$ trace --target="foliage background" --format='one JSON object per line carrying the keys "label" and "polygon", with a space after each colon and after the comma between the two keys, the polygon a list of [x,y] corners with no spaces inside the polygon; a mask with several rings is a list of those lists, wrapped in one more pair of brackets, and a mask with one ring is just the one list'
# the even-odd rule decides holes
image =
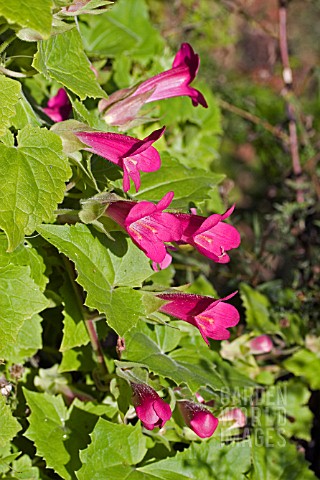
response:
{"label": "foliage background", "polygon": [[[126,479],[235,478],[266,479],[313,478],[320,473],[319,394],[319,194],[319,73],[318,69],[319,45],[315,24],[320,12],[317,2],[294,0],[287,5],[289,50],[294,81],[292,92],[284,89],[278,37],[278,2],[200,1],[119,0],[111,9],[106,1],[89,1],[92,11],[75,19],[62,14],[67,0],[29,0],[22,9],[20,2],[9,0],[1,6],[0,147],[1,177],[0,246],[0,327],[1,387],[0,478]],[[83,202],[100,192],[113,190],[121,194],[121,176],[115,166],[81,151],[73,142],[72,123],[52,124],[41,109],[61,85],[67,89],[72,102],[74,119],[98,130],[111,130],[98,115],[97,99],[168,69],[181,42],[189,41],[202,60],[196,84],[208,101],[209,109],[193,108],[188,98],[169,99],[145,108],[151,122],[135,126],[129,133],[141,139],[160,125],[167,125],[166,136],[156,144],[161,154],[163,186],[159,174],[143,174],[140,193],[128,192],[132,198],[158,201],[174,183],[176,192],[174,207],[186,211],[194,205],[203,216],[222,211],[235,201],[237,208],[232,220],[242,234],[242,243],[228,265],[216,265],[191,251],[175,252],[173,265],[159,273],[153,273],[146,258],[123,233],[111,231],[116,243],[105,235],[113,227],[99,216],[100,224],[90,225],[82,213],[88,204]],[[241,407],[247,416],[246,428],[229,430],[222,422],[211,440],[201,441],[184,427],[176,412],[163,432],[144,432],[134,414],[128,380],[136,378],[163,392],[173,408],[178,391],[190,399],[199,391],[217,416],[226,408]],[[182,285],[189,292],[221,297],[238,288],[241,292],[235,303],[243,315],[240,325],[232,331],[231,342],[212,342],[209,350],[193,327],[169,320],[158,312],[151,291]],[[290,150],[288,104],[294,105],[302,173],[298,180],[293,171]],[[249,352],[248,340],[259,334],[270,334],[275,345],[271,353],[256,357]],[[97,330],[102,354],[88,333],[93,324]],[[126,348],[121,357],[116,347],[117,335],[125,338]],[[303,189],[303,202],[297,202],[297,190]],[[95,78],[87,58],[99,73]]]}

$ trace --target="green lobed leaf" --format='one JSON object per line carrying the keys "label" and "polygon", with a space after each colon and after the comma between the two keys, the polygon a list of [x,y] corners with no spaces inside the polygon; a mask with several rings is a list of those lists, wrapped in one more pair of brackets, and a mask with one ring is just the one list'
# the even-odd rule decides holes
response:
{"label": "green lobed leaf", "polygon": [[120,233],[117,237],[118,241],[114,242],[101,235],[94,236],[88,227],[82,224],[71,226],[44,225],[38,228],[39,233],[75,263],[75,267],[78,273],[77,281],[87,293],[86,305],[105,314],[109,325],[121,336],[136,324],[140,316],[144,314],[144,309],[141,292],[127,286],[141,286],[142,281],[150,276],[149,262],[139,249]]}
{"label": "green lobed leaf", "polygon": [[13,417],[10,407],[6,403],[5,398],[0,394],[0,422],[1,426],[0,433],[0,448],[5,447],[21,429],[20,425],[16,418]]}
{"label": "green lobed leaf", "polygon": [[[146,365],[151,371],[157,374],[171,379],[178,385],[187,384],[191,391],[195,392],[202,386],[207,385],[214,390],[218,390],[224,387],[224,383],[213,364],[205,358],[201,356],[197,351],[190,362],[187,351],[180,354],[180,349],[174,351],[168,354],[162,349],[166,345],[171,348],[175,345],[174,341],[169,343],[165,336],[154,332],[148,326],[140,324],[138,328],[133,329],[125,336],[126,344],[126,348],[121,358]],[[159,326],[158,329],[168,329],[171,327],[165,326]]]}
{"label": "green lobed leaf", "polygon": [[48,467],[53,469],[57,473],[65,480],[76,479],[75,472],[82,466],[79,457],[79,450],[85,449],[90,441],[89,435],[92,431],[98,419],[98,415],[113,414],[114,409],[110,409],[109,405],[103,406],[97,406],[90,404],[82,406],[81,402],[76,400],[68,410],[65,405],[62,396],[53,396],[46,393],[41,393],[29,391],[24,388],[23,391],[28,405],[32,414],[28,417],[29,427],[24,435],[33,441],[37,450],[37,455],[44,458]]}
{"label": "green lobed leaf", "polygon": [[[11,120],[14,116],[16,112],[15,106],[18,102],[21,94],[21,84],[17,81],[6,77],[0,74],[0,103],[1,107],[0,114],[0,137],[6,133],[6,127],[11,127]],[[1,11],[1,4],[0,6],[0,13]]]}
{"label": "green lobed leaf", "polygon": [[[136,469],[141,473],[147,474],[146,479],[175,480],[185,480],[189,479],[200,480],[219,480],[223,479],[234,480],[244,480],[251,464],[249,442],[247,441],[225,445],[214,437],[206,442],[198,444],[193,444],[182,452],[177,453],[174,457],[168,458]],[[128,477],[128,480],[135,480],[140,478],[133,475]]]}
{"label": "green lobed leaf", "polygon": [[71,473],[67,470],[66,465],[71,461],[71,457],[64,444],[67,435],[67,431],[65,423],[68,418],[67,409],[63,401],[62,396],[51,396],[46,393],[41,393],[33,392],[23,389],[27,403],[31,411],[31,415],[28,417],[29,427],[24,435],[34,442],[37,450],[37,454],[45,459],[48,467],[54,469],[63,479],[74,479],[75,475]]}
{"label": "green lobed leaf", "polygon": [[135,57],[152,58],[154,54],[161,52],[163,47],[163,41],[159,33],[152,25],[149,19],[148,11],[145,0],[130,0],[130,2],[123,0],[119,0],[110,11],[98,17],[89,17],[86,23],[80,25],[86,49],[90,52],[111,57],[116,57],[121,54],[125,53]]}
{"label": "green lobed leaf", "polygon": [[60,138],[52,132],[34,127],[27,126],[18,133],[18,147],[10,147],[0,144],[0,179],[2,187],[0,194],[0,225],[6,233],[8,240],[8,251],[13,251],[23,240],[25,234],[31,234],[42,221],[52,222],[55,217],[55,210],[64,197],[65,183],[70,177],[71,171],[66,158],[62,152],[62,146]]}
{"label": "green lobed leaf", "polygon": [[289,371],[293,373],[297,376],[301,376],[305,377],[309,384],[312,389],[316,390],[320,389],[320,379],[319,375],[314,373],[320,371],[320,358],[313,352],[309,350],[305,349],[301,349],[283,362],[284,367]]}
{"label": "green lobed leaf", "polygon": [[39,468],[32,466],[32,462],[31,458],[27,455],[23,455],[15,460],[12,464],[12,468],[11,470],[13,478],[20,480],[38,480],[40,477]]}
{"label": "green lobed leaf", "polygon": [[146,437],[142,435],[140,423],[135,426],[127,425],[120,425],[109,422],[100,418],[95,427],[91,435],[92,441],[88,448],[80,453],[80,457],[83,464],[77,475],[79,480],[105,480],[109,479],[116,480],[124,480],[133,470],[132,465],[136,465],[142,460],[146,453]]}
{"label": "green lobed leaf", "polygon": [[23,27],[33,29],[40,33],[44,39],[50,37],[52,18],[51,10],[52,6],[52,0],[29,0],[26,2],[18,0],[6,0],[5,2],[1,2],[0,7],[0,15],[3,15],[9,23],[17,23]]}
{"label": "green lobed leaf", "polygon": [[93,72],[90,68],[90,63],[84,51],[81,37],[77,29],[75,28],[44,41],[39,41],[38,50],[33,62],[32,66],[49,79],[54,79],[69,89],[77,95],[83,100],[87,97],[99,98],[106,97],[105,93],[99,85]]}
{"label": "green lobed leaf", "polygon": [[30,320],[35,314],[40,312],[48,306],[48,301],[34,282],[30,276],[28,267],[10,265],[0,269],[0,290],[2,293],[0,297],[0,335],[1,339],[0,348],[0,358],[5,358],[10,359],[14,348],[18,340],[19,333],[25,321]]}
{"label": "green lobed leaf", "polygon": [[175,195],[170,207],[185,209],[189,202],[193,202],[199,204],[209,197],[208,191],[223,180],[224,175],[217,174],[196,168],[190,168],[182,164],[167,153],[161,153],[162,164],[160,173],[156,172],[141,173],[141,187],[138,193],[134,193],[132,188],[130,192],[133,200],[147,200],[155,202],[159,201],[169,190],[174,191]]}

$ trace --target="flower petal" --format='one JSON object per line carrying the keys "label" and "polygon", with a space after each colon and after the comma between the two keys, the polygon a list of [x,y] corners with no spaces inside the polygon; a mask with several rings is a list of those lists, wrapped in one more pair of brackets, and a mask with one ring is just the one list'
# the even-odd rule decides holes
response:
{"label": "flower petal", "polygon": [[212,298],[198,295],[181,293],[165,293],[156,295],[160,298],[169,302],[165,304],[160,307],[160,311],[168,314],[179,319],[187,321],[189,323],[194,324],[194,317],[203,311],[211,305],[215,300]]}

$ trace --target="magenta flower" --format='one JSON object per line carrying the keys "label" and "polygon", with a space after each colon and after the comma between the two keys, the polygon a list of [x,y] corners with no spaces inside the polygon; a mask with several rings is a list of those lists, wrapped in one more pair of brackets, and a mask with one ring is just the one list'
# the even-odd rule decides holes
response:
{"label": "magenta flower", "polygon": [[233,422],[229,429],[237,428],[241,428],[245,426],[247,421],[246,416],[240,408],[234,408],[230,410],[228,410],[220,415],[219,416],[219,420],[222,422]]}
{"label": "magenta flower", "polygon": [[209,344],[208,337],[217,340],[225,340],[230,337],[230,333],[227,328],[236,326],[240,319],[239,313],[235,307],[224,302],[232,297],[238,292],[235,292],[224,298],[216,300],[210,297],[184,293],[165,293],[156,295],[160,298],[169,302],[160,307],[160,311],[187,322],[197,327],[206,343]]}
{"label": "magenta flower", "polygon": [[75,134],[82,142],[91,147],[86,150],[103,157],[122,168],[124,173],[123,178],[123,188],[126,193],[130,189],[130,177],[138,191],[140,187],[140,171],[147,172],[152,172],[158,170],[161,164],[159,152],[151,145],[161,137],[166,127],[164,127],[151,133],[149,136],[142,140],[120,134],[107,132],[108,133],[98,132],[75,132]]}
{"label": "magenta flower", "polygon": [[141,421],[146,429],[152,430],[156,427],[162,428],[167,421],[171,418],[172,413],[169,405],[161,399],[155,390],[145,384],[132,383],[133,395],[132,400],[138,417]]}
{"label": "magenta flower", "polygon": [[189,244],[193,246],[203,255],[218,263],[226,263],[230,261],[230,258],[226,251],[238,247],[241,240],[240,235],[236,228],[222,221],[230,216],[234,209],[234,205],[222,215],[214,214],[207,218],[201,216],[178,213],[174,215],[181,221],[183,232],[181,242]]}
{"label": "magenta flower", "polygon": [[101,100],[99,106],[100,111],[108,110],[104,116],[107,122],[112,125],[122,125],[129,122],[134,119],[137,113],[143,104],[172,97],[182,96],[186,96],[190,97],[194,106],[200,104],[207,109],[207,104],[205,99],[199,91],[189,86],[196,76],[198,71],[200,62],[199,57],[188,43],[183,43],[176,55],[171,69],[163,72],[143,82],[136,87],[120,90],[111,95],[108,100]]}
{"label": "magenta flower", "polygon": [[182,232],[179,220],[173,214],[162,211],[168,207],[172,200],[174,193],[169,191],[159,202],[157,205],[147,201],[133,202],[120,201],[111,203],[106,210],[105,214],[114,220],[125,229],[137,246],[153,261],[161,265],[167,258],[165,242],[178,241],[181,237]]}
{"label": "magenta flower", "polygon": [[218,425],[219,421],[212,413],[200,404],[197,404],[190,401],[183,400],[178,402],[179,409],[183,417],[186,424],[190,428],[201,438],[207,438],[212,436]]}
{"label": "magenta flower", "polygon": [[49,99],[48,104],[47,102],[47,107],[43,108],[43,110],[50,119],[55,122],[59,122],[68,119],[70,115],[72,108],[70,101],[66,92],[63,88],[60,88],[55,96]]}
{"label": "magenta flower", "polygon": [[251,353],[255,355],[261,354],[268,353],[273,349],[273,343],[271,339],[268,335],[261,335],[257,337],[256,337],[249,342],[250,352]]}

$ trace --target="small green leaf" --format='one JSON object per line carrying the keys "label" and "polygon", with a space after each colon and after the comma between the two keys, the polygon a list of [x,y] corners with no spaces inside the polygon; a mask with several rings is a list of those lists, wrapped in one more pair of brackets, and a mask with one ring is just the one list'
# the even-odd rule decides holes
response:
{"label": "small green leaf", "polygon": [[259,333],[270,333],[277,332],[278,330],[277,326],[271,322],[269,315],[269,311],[270,303],[267,297],[258,291],[253,289],[248,285],[243,282],[240,286],[240,295],[244,305],[246,312],[246,320],[249,327]]}
{"label": "small green leaf", "polygon": [[[21,84],[18,82],[2,75],[0,75],[0,103],[1,107],[0,114],[0,137],[6,133],[6,127],[11,127],[11,120],[14,116],[16,112],[15,106],[18,102],[21,94]],[[0,4],[0,13],[2,8]]]}
{"label": "small green leaf", "polygon": [[44,41],[39,41],[38,51],[33,61],[33,65],[39,72],[43,74],[49,79],[51,78],[57,81],[69,89],[77,95],[83,100],[87,97],[100,98],[107,96],[98,83],[93,72],[90,68],[90,63],[84,52],[81,36],[76,28],[70,30]]}
{"label": "small green leaf", "polygon": [[52,4],[52,0],[29,0],[26,2],[22,2],[19,0],[9,0],[0,3],[0,15],[3,15],[9,23],[17,23],[23,27],[33,29],[40,33],[43,38],[48,38],[51,31],[52,15],[51,10]]}
{"label": "small green leaf", "polygon": [[12,439],[21,429],[20,425],[16,418],[13,417],[10,407],[6,405],[6,401],[4,397],[0,394],[0,422],[1,426],[0,433],[0,448],[6,446]]}
{"label": "small green leaf", "polygon": [[157,202],[170,190],[174,191],[175,195],[170,207],[175,208],[186,208],[189,202],[193,202],[199,204],[209,197],[208,191],[223,180],[224,175],[216,174],[203,170],[194,168],[190,168],[182,164],[167,153],[161,153],[162,164],[161,169],[161,174],[158,172],[141,173],[141,187],[138,193],[134,193],[134,190],[129,191],[135,200],[147,200]]}
{"label": "small green leaf", "polygon": [[142,435],[141,428],[139,423],[134,427],[130,425],[120,425],[109,422],[100,418],[95,427],[91,435],[92,441],[88,448],[80,453],[80,457],[83,464],[77,475],[79,480],[99,480],[106,479],[118,480],[125,479],[134,470],[131,466],[141,462],[146,453],[146,437]]}
{"label": "small green leaf", "polygon": [[66,158],[62,152],[62,147],[60,138],[52,132],[42,129],[27,126],[18,133],[18,148],[10,147],[0,144],[0,181],[2,186],[0,197],[0,224],[8,238],[8,251],[13,251],[23,240],[25,234],[31,234],[42,221],[50,222],[55,219],[54,211],[63,198],[65,189],[65,182],[70,177],[71,171]]}
{"label": "small green leaf", "polygon": [[32,466],[32,462],[31,458],[27,455],[23,455],[13,462],[11,472],[14,479],[21,480],[38,480],[40,477],[40,473],[37,467]]}
{"label": "small green leaf", "polygon": [[30,277],[28,267],[23,267],[11,265],[0,269],[0,290],[2,293],[0,297],[0,335],[1,339],[0,348],[0,358],[11,358],[12,349],[16,346],[19,332],[25,321],[30,320],[35,314],[40,312],[48,306],[48,301],[45,296],[41,293],[39,288]]}
{"label": "small green leaf", "polygon": [[320,379],[319,375],[314,373],[320,371],[320,358],[313,352],[309,350],[305,349],[300,349],[300,350],[283,362],[284,367],[289,371],[293,373],[297,376],[301,376],[305,377],[309,384],[312,390],[316,390],[320,389]]}

